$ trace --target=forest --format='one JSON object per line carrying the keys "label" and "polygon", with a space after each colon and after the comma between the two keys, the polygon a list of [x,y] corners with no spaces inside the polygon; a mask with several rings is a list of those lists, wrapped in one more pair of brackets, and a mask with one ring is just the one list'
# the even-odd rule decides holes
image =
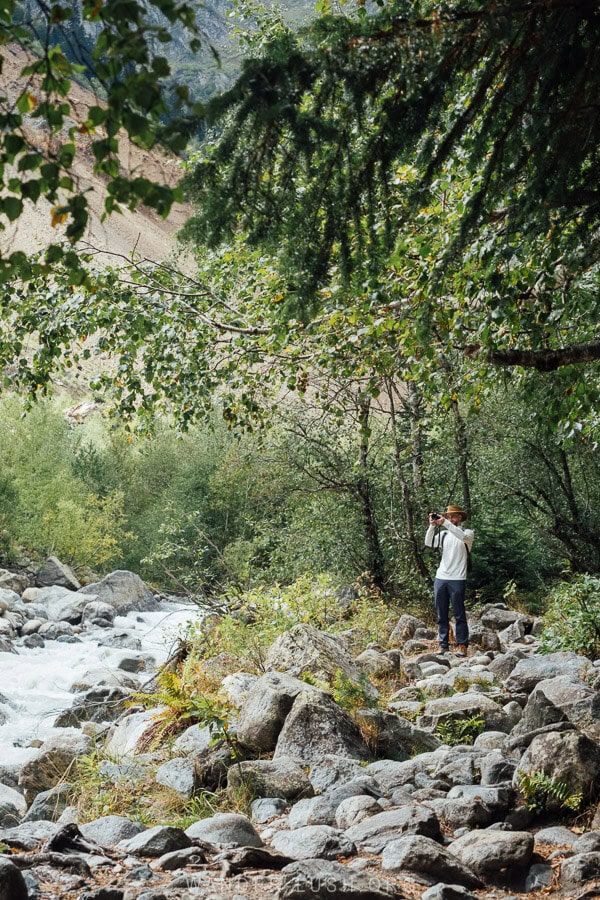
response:
{"label": "forest", "polygon": [[[598,338],[599,9],[587,0],[384,2],[279,9],[241,2],[229,10],[168,1],[43,6],[27,0],[0,10],[1,40],[21,42],[33,55],[15,103],[2,98],[0,217],[15,222],[29,202],[50,201],[58,240],[37,257],[3,250],[0,295],[0,359],[6,388],[0,408],[2,553],[6,561],[55,553],[79,570],[135,569],[157,587],[225,605],[245,591],[321,576],[337,586],[364,579],[390,601],[426,609],[437,557],[422,546],[428,511],[456,501],[469,511],[476,534],[469,602],[503,600],[540,611],[557,586],[599,574]],[[142,203],[166,217],[173,202],[185,197],[193,211],[180,236],[181,255],[160,261],[132,257],[125,267],[99,269],[78,242],[85,233],[88,200],[71,175],[80,133],[89,136],[95,169],[106,180],[105,215]],[[181,156],[184,179],[174,188],[122,170],[117,153],[127,138],[139,146],[167,148]],[[83,426],[71,426],[63,413],[74,399],[55,383],[83,369],[97,411]],[[76,128],[68,92],[75,80],[93,88],[98,100]],[[43,150],[31,137],[37,126],[53,137]],[[111,358],[110,366],[93,365],[98,354]],[[229,27],[236,50],[222,42]]]}

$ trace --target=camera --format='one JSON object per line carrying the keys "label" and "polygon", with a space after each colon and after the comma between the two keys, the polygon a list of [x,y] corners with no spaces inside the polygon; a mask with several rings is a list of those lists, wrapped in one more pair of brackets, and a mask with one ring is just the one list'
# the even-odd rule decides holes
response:
{"label": "camera", "polygon": [[434,520],[434,521],[438,521],[442,519],[443,517],[436,512],[430,512],[429,514],[430,518]]}

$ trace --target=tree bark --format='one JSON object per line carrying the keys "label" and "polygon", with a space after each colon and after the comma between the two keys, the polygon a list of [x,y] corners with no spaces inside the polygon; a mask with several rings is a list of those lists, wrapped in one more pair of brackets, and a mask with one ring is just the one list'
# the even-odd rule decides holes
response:
{"label": "tree bark", "polygon": [[505,367],[520,366],[526,368],[532,368],[542,372],[554,371],[562,366],[585,363],[600,360],[600,341],[591,341],[586,343],[576,344],[562,348],[554,349],[530,350],[490,350],[485,353],[485,358],[492,364]]}
{"label": "tree bark", "polygon": [[359,416],[360,438],[359,461],[359,476],[357,484],[357,491],[361,505],[363,523],[368,559],[368,567],[373,579],[374,585],[383,591],[386,587],[386,566],[379,538],[379,533],[372,501],[372,490],[368,469],[370,400],[359,399]]}

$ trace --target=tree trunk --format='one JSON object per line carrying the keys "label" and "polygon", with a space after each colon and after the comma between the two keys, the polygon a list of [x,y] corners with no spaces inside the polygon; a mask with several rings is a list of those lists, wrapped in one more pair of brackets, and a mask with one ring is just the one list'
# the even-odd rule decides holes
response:
{"label": "tree trunk", "polygon": [[386,566],[379,538],[379,534],[372,499],[372,491],[368,468],[368,460],[370,431],[369,426],[370,400],[359,399],[359,415],[360,437],[359,462],[359,477],[357,483],[357,491],[361,506],[365,540],[367,549],[368,567],[376,587],[383,591],[386,587]]}

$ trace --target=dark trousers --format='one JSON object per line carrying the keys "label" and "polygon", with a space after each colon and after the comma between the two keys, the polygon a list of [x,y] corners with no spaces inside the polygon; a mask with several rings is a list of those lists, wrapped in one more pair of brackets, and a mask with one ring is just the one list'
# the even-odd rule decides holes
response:
{"label": "dark trousers", "polygon": [[438,627],[438,638],[440,645],[447,648],[449,643],[449,607],[451,602],[456,625],[455,630],[457,644],[468,645],[469,635],[465,607],[465,600],[466,580],[444,580],[436,578],[434,582],[434,596]]}

